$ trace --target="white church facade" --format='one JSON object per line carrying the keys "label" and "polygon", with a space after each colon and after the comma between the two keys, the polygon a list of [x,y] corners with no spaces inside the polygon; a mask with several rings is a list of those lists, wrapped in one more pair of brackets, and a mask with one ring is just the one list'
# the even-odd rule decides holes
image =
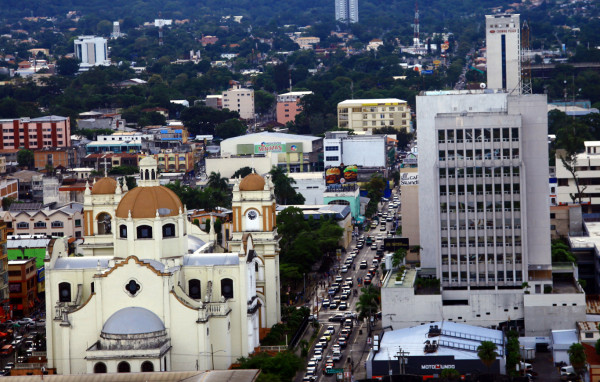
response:
{"label": "white church facade", "polygon": [[81,255],[69,257],[66,241],[56,241],[46,257],[46,276],[47,348],[48,366],[60,374],[226,369],[239,358],[253,353],[261,338],[271,326],[280,321],[278,247],[275,216],[274,188],[270,179],[252,173],[235,184],[233,193],[234,231],[228,249],[217,246],[215,232],[205,233],[188,221],[186,208],[172,191],[158,184],[155,159],[148,157],[140,161],[141,180],[136,188],[128,190],[113,179],[105,178],[86,188],[84,205],[85,243],[80,248]]}

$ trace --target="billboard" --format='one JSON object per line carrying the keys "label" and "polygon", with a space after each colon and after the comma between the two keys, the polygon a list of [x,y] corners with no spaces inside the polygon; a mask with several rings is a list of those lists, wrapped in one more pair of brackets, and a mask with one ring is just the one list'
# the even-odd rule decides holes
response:
{"label": "billboard", "polygon": [[400,178],[400,185],[403,186],[414,185],[418,185],[418,172],[410,172],[412,173],[402,172]]}
{"label": "billboard", "polygon": [[340,184],[353,183],[357,182],[358,174],[358,169],[356,165],[351,165],[347,166],[338,166],[327,168],[325,172],[326,185],[336,184]]}
{"label": "billboard", "polygon": [[402,248],[407,250],[408,252],[409,248],[409,239],[407,238],[400,238],[394,237],[396,238],[384,238],[384,250],[388,252],[394,252],[399,249]]}
{"label": "billboard", "polygon": [[254,154],[264,154],[269,152],[274,153],[299,152],[302,152],[301,147],[299,143],[293,143],[271,142],[261,142],[254,144]]}

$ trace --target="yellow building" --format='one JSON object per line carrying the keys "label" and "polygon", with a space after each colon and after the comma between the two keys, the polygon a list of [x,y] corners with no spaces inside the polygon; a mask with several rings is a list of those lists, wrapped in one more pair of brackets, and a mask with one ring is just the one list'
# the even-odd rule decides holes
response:
{"label": "yellow building", "polygon": [[390,99],[364,99],[346,100],[339,103],[337,107],[338,117],[338,127],[341,129],[352,129],[358,134],[371,134],[373,129],[387,127],[392,127],[399,130],[411,131],[411,112],[407,102],[399,99],[392,98]]}
{"label": "yellow building", "polygon": [[154,158],[158,161],[158,167],[161,172],[184,172],[186,173],[194,169],[194,156],[192,152],[161,152],[163,153],[154,154]]}

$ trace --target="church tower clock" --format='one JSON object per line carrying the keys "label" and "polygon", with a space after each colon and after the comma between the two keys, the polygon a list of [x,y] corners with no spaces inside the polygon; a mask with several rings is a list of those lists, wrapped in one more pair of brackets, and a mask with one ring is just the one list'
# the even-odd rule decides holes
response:
{"label": "church tower clock", "polygon": [[276,225],[276,208],[274,192],[274,186],[269,175],[263,177],[253,172],[241,180],[236,180],[233,190],[232,208],[233,212],[232,237],[229,243],[229,250],[233,252],[243,252],[242,248],[246,245],[248,235],[251,235],[256,255],[255,262],[257,278],[257,291],[266,309],[261,313],[260,320],[261,335],[268,329],[281,320],[280,307],[279,249]]}

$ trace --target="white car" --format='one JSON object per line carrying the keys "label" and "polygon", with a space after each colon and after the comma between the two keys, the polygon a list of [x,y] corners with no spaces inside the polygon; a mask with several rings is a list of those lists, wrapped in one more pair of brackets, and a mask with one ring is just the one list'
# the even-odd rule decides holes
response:
{"label": "white car", "polygon": [[346,273],[348,272],[348,268],[347,266],[343,266],[341,270],[341,273]]}
{"label": "white car", "polygon": [[315,350],[314,353],[313,358],[316,360],[321,361],[323,359],[322,352],[321,350]]}

